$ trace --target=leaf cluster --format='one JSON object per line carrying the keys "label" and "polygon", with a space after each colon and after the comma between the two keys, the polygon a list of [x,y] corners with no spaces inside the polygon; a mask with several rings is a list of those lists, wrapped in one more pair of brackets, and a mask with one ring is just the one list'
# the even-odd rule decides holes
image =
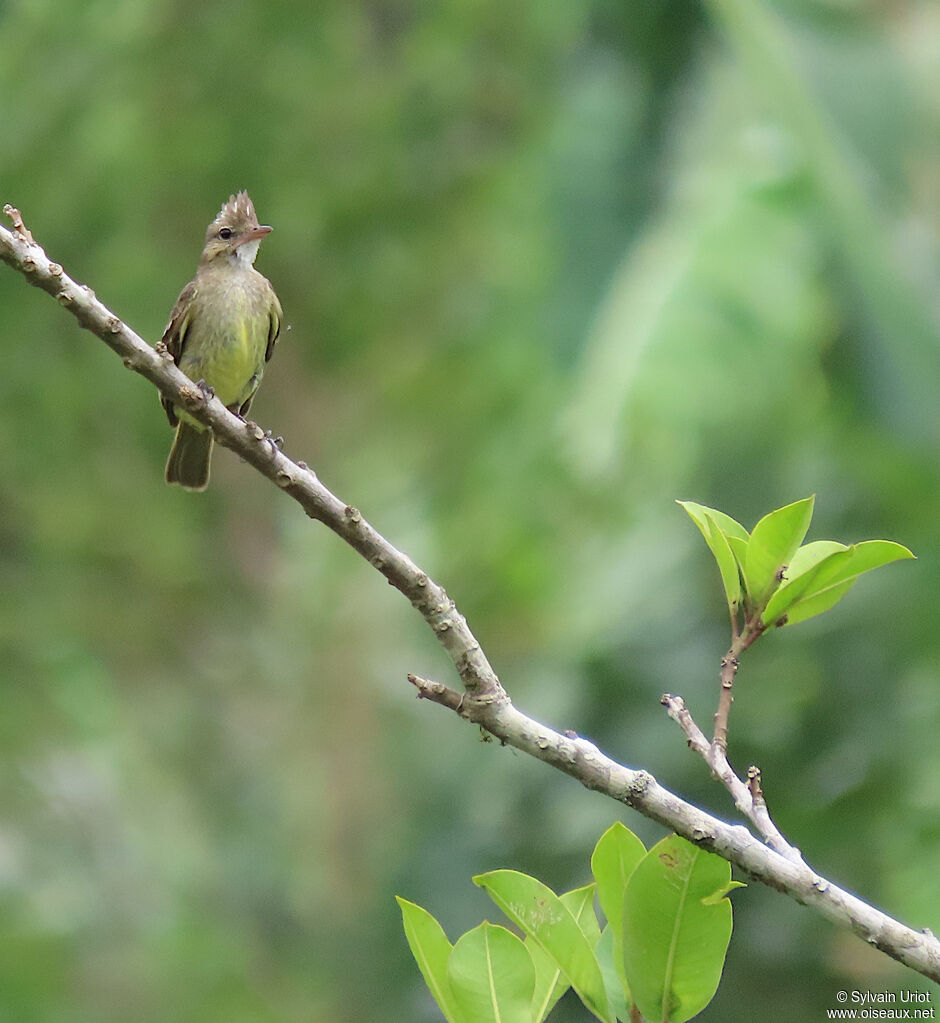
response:
{"label": "leaf cluster", "polygon": [[871,540],[849,545],[826,539],[803,544],[812,516],[815,498],[811,496],[770,512],[759,520],[750,535],[740,523],[721,511],[690,501],[678,501],[700,529],[718,565],[732,622],[742,613],[746,631],[755,637],[765,630],[804,621],[832,608],[847,594],[861,575],[887,563],[915,557],[906,547],[889,540]]}
{"label": "leaf cluster", "polygon": [[[594,882],[559,896],[535,877],[512,870],[495,870],[473,878],[525,937],[521,938],[506,927],[484,921],[451,944],[438,921],[424,908],[399,897],[406,937],[426,983],[449,1023],[540,1023],[570,987],[588,1010],[605,1023],[641,1017],[666,1023],[682,1023],[701,1012],[716,992],[732,930],[732,908],[725,895],[740,884],[731,880],[729,863],[673,834],[646,851],[641,841],[618,821],[600,837],[590,861]],[[594,909],[595,895],[607,922],[602,928]]]}

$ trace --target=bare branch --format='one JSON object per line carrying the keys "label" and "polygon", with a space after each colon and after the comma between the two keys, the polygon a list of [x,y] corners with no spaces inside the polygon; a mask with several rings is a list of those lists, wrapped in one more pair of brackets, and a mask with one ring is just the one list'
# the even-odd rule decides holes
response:
{"label": "bare branch", "polygon": [[713,745],[718,749],[727,751],[728,722],[731,706],[733,702],[733,685],[739,663],[735,648],[738,643],[738,638],[721,661],[720,686],[718,708],[714,717],[714,732]]}
{"label": "bare branch", "polygon": [[679,724],[686,736],[690,748],[702,756],[714,775],[725,787],[731,795],[738,810],[751,820],[769,847],[794,862],[803,863],[799,849],[789,844],[773,823],[760,788],[760,771],[753,767],[749,769],[747,784],[738,777],[728,762],[724,747],[717,743],[709,744],[704,734],[694,721],[682,698],[671,694],[663,694],[661,701],[671,718]]}
{"label": "bare branch", "polygon": [[512,704],[465,620],[443,588],[383,537],[352,507],[331,493],[303,462],[294,462],[275,447],[256,423],[243,423],[181,373],[167,355],[150,346],[102,304],[88,287],[77,284],[34,243],[18,215],[14,232],[0,226],[0,258],[54,298],[122,358],[124,365],[147,378],[162,392],[212,429],[217,441],[230,448],[299,503],[307,515],[322,522],[358,552],[411,602],[448,652],[466,691],[462,697],[444,685],[413,677],[419,694],[454,710],[501,740],[567,773],[586,786],[631,807],[696,844],[721,855],[751,877],[804,903],[839,925],[851,929],[870,944],[926,976],[940,982],[940,943],[931,933],[914,931],[814,873],[806,864],[788,859],[761,842],[745,826],[735,826],[708,815],[661,786],[649,773],[619,764],[573,733],[561,734],[522,714]]}
{"label": "bare branch", "polygon": [[418,698],[430,700],[459,713],[463,712],[464,702],[463,695],[441,683],[431,681],[409,673],[407,679],[418,689]]}
{"label": "bare branch", "polygon": [[718,707],[714,719],[714,733],[712,742],[718,756],[726,755],[728,743],[728,723],[733,697],[733,687],[739,665],[739,657],[747,649],[764,633],[765,629],[758,613],[749,615],[744,624],[743,630],[739,630],[737,619],[732,613],[732,645],[722,659],[721,664]]}

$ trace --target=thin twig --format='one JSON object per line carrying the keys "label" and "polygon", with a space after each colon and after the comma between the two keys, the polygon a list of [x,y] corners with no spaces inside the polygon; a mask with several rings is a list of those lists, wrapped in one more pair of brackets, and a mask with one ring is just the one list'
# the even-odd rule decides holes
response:
{"label": "thin twig", "polygon": [[727,750],[728,734],[728,723],[733,697],[732,690],[739,663],[735,648],[740,640],[736,637],[732,646],[721,661],[720,686],[718,705],[714,718],[714,733],[713,744],[716,749]]}
{"label": "thin twig", "polygon": [[[694,721],[682,698],[671,694],[664,694],[661,699],[670,717],[679,724],[687,738],[688,745],[705,760],[714,775],[730,793],[738,810],[753,823],[769,847],[781,855],[795,862],[803,862],[799,849],[789,844],[773,823],[760,790],[760,773],[755,767],[749,770],[747,784],[733,770],[722,747],[714,743],[710,744],[701,730]],[[752,787],[751,771],[756,771],[757,783],[756,788]]]}
{"label": "thin twig", "polygon": [[732,645],[721,661],[719,701],[714,720],[714,732],[712,745],[723,754],[726,754],[728,743],[728,727],[730,711],[733,700],[733,689],[741,654],[757,640],[766,629],[758,614],[753,614],[745,623],[743,629],[739,631],[736,617],[732,616]]}
{"label": "thin twig", "polygon": [[465,696],[441,683],[428,680],[410,673],[407,676],[409,682],[417,688],[419,699],[426,699],[459,713],[463,711]]}
{"label": "thin twig", "polygon": [[[603,793],[737,865],[746,875],[811,906],[831,920],[854,931],[871,944],[928,977],[940,981],[940,943],[931,933],[914,931],[762,843],[743,826],[734,826],[712,817],[661,786],[649,773],[619,765],[586,739],[559,733],[523,714],[513,706],[465,620],[442,587],[376,531],[355,508],[332,494],[303,462],[294,462],[275,447],[257,424],[241,422],[215,398],[209,398],[178,370],[172,360],[153,348],[97,300],[90,289],[76,283],[33,242],[20,218],[15,232],[0,226],[0,258],[48,293],[121,357],[125,366],[149,379],[159,390],[212,429],[215,437],[296,500],[310,517],[319,520],[351,546],[411,601],[447,651],[467,692],[451,708],[502,741],[571,775],[587,788]],[[420,693],[450,708],[454,691],[414,677]]]}

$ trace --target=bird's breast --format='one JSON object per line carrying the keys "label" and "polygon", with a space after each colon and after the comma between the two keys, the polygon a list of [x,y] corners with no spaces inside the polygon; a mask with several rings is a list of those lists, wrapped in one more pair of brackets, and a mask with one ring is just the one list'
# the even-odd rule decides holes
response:
{"label": "bird's breast", "polygon": [[268,286],[262,277],[257,283],[247,274],[235,272],[214,280],[200,281],[180,361],[180,369],[194,380],[204,380],[215,392],[218,398],[227,406],[242,404],[255,390],[262,374],[269,327],[269,311],[266,295]]}

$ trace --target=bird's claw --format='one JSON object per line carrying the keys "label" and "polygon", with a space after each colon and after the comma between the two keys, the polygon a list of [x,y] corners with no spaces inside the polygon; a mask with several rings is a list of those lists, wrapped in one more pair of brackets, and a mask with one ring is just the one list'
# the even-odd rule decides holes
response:
{"label": "bird's claw", "polygon": [[266,430],[264,433],[264,440],[272,446],[271,454],[273,458],[276,453],[282,450],[284,442],[284,438],[279,435],[275,436],[271,430]]}
{"label": "bird's claw", "polygon": [[260,443],[267,443],[271,445],[271,457],[273,458],[277,452],[281,450],[285,439],[281,435],[274,436],[272,429],[264,430],[257,423],[252,420],[247,420],[236,411],[233,413],[244,422],[254,439]]}

